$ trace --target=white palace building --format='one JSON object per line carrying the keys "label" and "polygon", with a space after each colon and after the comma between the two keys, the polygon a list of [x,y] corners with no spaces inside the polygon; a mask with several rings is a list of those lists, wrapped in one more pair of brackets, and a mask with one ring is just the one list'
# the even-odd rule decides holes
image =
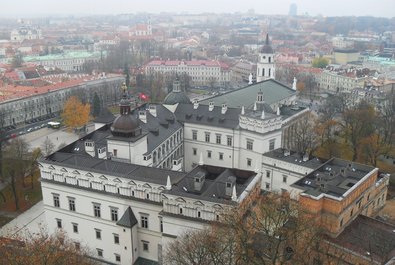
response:
{"label": "white palace building", "polygon": [[[200,229],[212,221],[221,221],[221,213],[230,207],[235,207],[254,191],[293,191],[295,197],[309,187],[290,187],[324,163],[318,159],[285,152],[281,148],[290,145],[293,124],[309,110],[295,106],[296,91],[272,79],[267,80],[210,99],[206,102],[189,102],[176,81],[173,90],[162,104],[150,105],[132,111],[125,91],[120,102],[120,113],[118,117],[96,124],[96,130],[40,161],[42,189],[46,220],[49,232],[55,232],[62,228],[77,245],[86,246],[91,250],[91,256],[108,264],[162,264],[164,252],[168,243],[190,229]],[[290,167],[284,168],[286,160],[293,160]]]}

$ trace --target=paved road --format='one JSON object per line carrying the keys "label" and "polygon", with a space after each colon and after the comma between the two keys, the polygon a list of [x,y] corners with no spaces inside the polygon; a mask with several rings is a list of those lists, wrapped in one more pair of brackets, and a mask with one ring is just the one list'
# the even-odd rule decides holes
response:
{"label": "paved road", "polygon": [[43,129],[40,129],[24,135],[19,137],[24,139],[30,144],[30,148],[33,149],[37,147],[41,147],[46,139],[48,137],[55,146],[55,150],[57,150],[60,144],[68,144],[77,140],[78,136],[65,130],[59,129],[41,128]]}

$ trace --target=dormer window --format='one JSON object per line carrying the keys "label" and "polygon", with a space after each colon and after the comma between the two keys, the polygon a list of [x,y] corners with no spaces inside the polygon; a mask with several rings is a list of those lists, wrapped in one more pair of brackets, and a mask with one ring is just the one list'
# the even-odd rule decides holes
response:
{"label": "dormer window", "polygon": [[232,188],[232,183],[228,182],[226,184],[227,189],[228,188]]}

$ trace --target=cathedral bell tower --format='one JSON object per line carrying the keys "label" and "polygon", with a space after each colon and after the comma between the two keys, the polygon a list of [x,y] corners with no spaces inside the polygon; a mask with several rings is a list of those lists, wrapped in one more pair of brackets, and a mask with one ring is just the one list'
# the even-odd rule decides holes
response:
{"label": "cathedral bell tower", "polygon": [[260,49],[258,57],[257,70],[256,78],[257,76],[257,83],[261,82],[268,79],[274,79],[275,77],[274,55],[274,52],[269,42],[269,37],[267,33],[264,46]]}

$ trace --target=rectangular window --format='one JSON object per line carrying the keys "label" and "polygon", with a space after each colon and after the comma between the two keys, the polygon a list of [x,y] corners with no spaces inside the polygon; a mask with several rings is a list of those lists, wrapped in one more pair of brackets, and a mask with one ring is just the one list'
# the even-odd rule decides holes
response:
{"label": "rectangular window", "polygon": [[101,217],[101,213],[100,204],[95,204],[93,205],[94,211],[94,215],[95,217],[99,217],[99,218]]}
{"label": "rectangular window", "polygon": [[143,228],[147,228],[148,230],[148,216],[146,215],[142,215],[141,218],[141,227]]}
{"label": "rectangular window", "polygon": [[197,149],[195,148],[193,148],[193,155],[195,155],[196,157],[197,153]]}
{"label": "rectangular window", "polygon": [[247,140],[246,142],[246,146],[247,150],[253,150],[253,140]]}
{"label": "rectangular window", "polygon": [[111,220],[114,221],[118,221],[118,209],[114,208],[111,208]]}
{"label": "rectangular window", "polygon": [[160,232],[163,232],[163,218],[161,217],[159,217],[160,228]]}
{"label": "rectangular window", "polygon": [[53,197],[54,207],[60,207],[60,203],[59,196],[58,194],[53,194]]}
{"label": "rectangular window", "polygon": [[118,254],[114,254],[115,256],[115,261],[117,262],[121,262],[121,256]]}
{"label": "rectangular window", "polygon": [[268,169],[266,172],[266,177],[269,178],[270,178],[271,173]]}
{"label": "rectangular window", "polygon": [[144,251],[148,252],[149,250],[149,242],[145,241],[142,241],[143,245],[143,251]]}
{"label": "rectangular window", "polygon": [[221,134],[216,134],[216,142],[217,144],[221,144]]}
{"label": "rectangular window", "polygon": [[219,153],[219,160],[223,160],[223,156],[224,154],[223,153]]}
{"label": "rectangular window", "polygon": [[211,158],[212,152],[213,151],[207,151],[207,157],[210,158]]}
{"label": "rectangular window", "polygon": [[205,142],[210,142],[210,133],[209,132],[205,132]]}
{"label": "rectangular window", "polygon": [[269,150],[271,151],[275,149],[275,139],[273,139],[269,141]]}
{"label": "rectangular window", "polygon": [[60,219],[56,219],[57,224],[57,228],[62,228],[62,220]]}
{"label": "rectangular window", "polygon": [[197,140],[197,132],[198,131],[194,130],[192,132],[192,140]]}
{"label": "rectangular window", "polygon": [[287,183],[287,175],[283,175],[283,183]]}
{"label": "rectangular window", "polygon": [[103,250],[101,249],[96,249],[97,251],[97,256],[99,257],[103,257]]}
{"label": "rectangular window", "polygon": [[231,136],[227,136],[227,146],[232,146],[232,137]]}
{"label": "rectangular window", "polygon": [[73,232],[76,233],[78,233],[78,224],[74,223],[72,223],[73,228]]}
{"label": "rectangular window", "polygon": [[267,183],[265,183],[265,187],[268,191],[270,188],[270,183],[265,182]]}
{"label": "rectangular window", "polygon": [[101,230],[97,229],[95,229],[95,231],[96,239],[102,240],[101,239]]}
{"label": "rectangular window", "polygon": [[252,160],[249,158],[247,158],[247,166],[250,167],[252,166]]}
{"label": "rectangular window", "polygon": [[71,211],[75,211],[75,199],[73,198],[69,198],[69,210]]}
{"label": "rectangular window", "polygon": [[117,149],[113,149],[113,156],[116,157],[117,157]]}
{"label": "rectangular window", "polygon": [[119,235],[117,234],[113,234],[114,236],[114,244],[119,244]]}

